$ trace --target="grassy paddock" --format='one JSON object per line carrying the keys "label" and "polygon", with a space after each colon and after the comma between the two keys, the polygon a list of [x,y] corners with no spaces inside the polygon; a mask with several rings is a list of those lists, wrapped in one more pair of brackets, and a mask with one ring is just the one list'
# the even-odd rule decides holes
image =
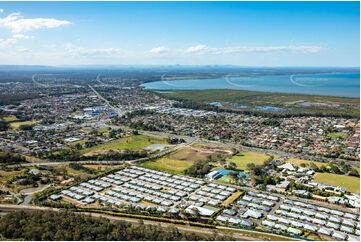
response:
{"label": "grassy paddock", "polygon": [[327,136],[333,139],[339,139],[337,138],[343,139],[347,138],[349,135],[349,134],[342,132],[331,132],[333,133],[328,133]]}
{"label": "grassy paddock", "polygon": [[242,152],[238,154],[233,156],[229,159],[226,161],[230,162],[234,162],[237,166],[238,169],[247,170],[247,164],[252,163],[253,163],[256,165],[262,165],[264,161],[265,161],[270,158],[270,156],[266,154],[262,153],[252,152]]}
{"label": "grassy paddock", "polygon": [[202,146],[196,146],[192,147],[186,147],[178,150],[166,156],[152,161],[148,161],[140,165],[141,166],[152,169],[160,170],[168,172],[175,174],[182,174],[188,168],[192,166],[194,162],[202,160],[207,160],[208,157],[212,155],[225,155],[229,153],[226,150],[214,149],[210,147]]}
{"label": "grassy paddock", "polygon": [[18,120],[16,116],[14,115],[10,115],[6,116],[0,118],[2,120],[10,123],[11,122],[17,121]]}
{"label": "grassy paddock", "polygon": [[132,135],[130,136],[111,141],[101,144],[88,148],[83,149],[81,152],[84,154],[100,151],[117,150],[138,150],[146,147],[152,144],[163,144],[167,143],[167,142],[166,138],[162,138],[153,136],[139,135]]}
{"label": "grassy paddock", "polygon": [[328,163],[320,162],[313,161],[307,160],[296,158],[289,158],[285,161],[288,162],[294,165],[299,166],[302,164],[311,165],[309,164],[313,163],[318,167],[322,166],[323,165],[327,166]]}
{"label": "grassy paddock", "polygon": [[227,206],[231,204],[240,197],[243,193],[243,192],[238,191],[234,193],[223,202],[222,205],[226,207]]}
{"label": "grassy paddock", "polygon": [[330,185],[343,187],[349,191],[352,192],[356,193],[360,193],[360,178],[351,176],[342,175],[327,173],[316,173],[313,180],[316,182],[321,183],[329,184]]}
{"label": "grassy paddock", "polygon": [[191,161],[178,160],[172,159],[168,157],[163,157],[152,161],[148,161],[141,164],[142,167],[158,170],[164,171],[175,174],[183,174],[185,170],[193,165],[193,162]]}
{"label": "grassy paddock", "polygon": [[10,127],[14,130],[16,130],[20,128],[20,126],[25,125],[32,125],[36,123],[36,121],[32,120],[28,121],[14,122],[12,122],[10,123]]}

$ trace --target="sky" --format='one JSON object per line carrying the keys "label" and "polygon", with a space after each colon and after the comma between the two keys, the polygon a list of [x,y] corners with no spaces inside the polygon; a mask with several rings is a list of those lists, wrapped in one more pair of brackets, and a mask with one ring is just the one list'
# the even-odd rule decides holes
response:
{"label": "sky", "polygon": [[360,67],[360,35],[360,9],[359,2],[26,2],[0,2],[0,64],[13,65],[172,65],[229,65],[252,66],[345,66]]}

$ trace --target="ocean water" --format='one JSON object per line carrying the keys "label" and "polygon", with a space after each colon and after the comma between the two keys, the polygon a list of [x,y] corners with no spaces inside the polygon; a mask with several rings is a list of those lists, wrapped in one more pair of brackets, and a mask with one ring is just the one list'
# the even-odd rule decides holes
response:
{"label": "ocean water", "polygon": [[166,81],[168,80],[146,83],[141,85],[147,89],[164,90],[195,90],[218,89],[230,89],[272,92],[287,93],[304,94],[347,97],[360,97],[360,73],[349,73],[307,74],[283,75],[257,75],[241,76],[231,75],[220,78],[208,79],[196,79],[178,80]]}

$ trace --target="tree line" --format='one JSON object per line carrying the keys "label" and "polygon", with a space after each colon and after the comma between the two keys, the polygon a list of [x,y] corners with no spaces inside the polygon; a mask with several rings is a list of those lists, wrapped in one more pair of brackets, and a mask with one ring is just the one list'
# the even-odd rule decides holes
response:
{"label": "tree line", "polygon": [[22,156],[18,154],[15,154],[11,151],[3,151],[5,152],[0,152],[0,164],[7,164],[24,163],[28,161]]}
{"label": "tree line", "polygon": [[203,240],[230,240],[233,238],[217,235],[219,234],[208,235],[202,235],[189,232],[181,232],[176,227],[172,226],[165,228],[158,225],[145,225],[141,221],[139,225],[135,225],[120,221],[113,221],[103,218],[94,218],[88,215],[76,214],[69,212],[34,211],[32,212],[19,211],[10,213],[0,218],[0,238],[10,240],[31,240],[42,241],[46,240],[51,241],[57,240],[58,241],[96,241],[100,240],[105,241],[128,241],[132,240],[175,241],[186,240],[190,241]]}

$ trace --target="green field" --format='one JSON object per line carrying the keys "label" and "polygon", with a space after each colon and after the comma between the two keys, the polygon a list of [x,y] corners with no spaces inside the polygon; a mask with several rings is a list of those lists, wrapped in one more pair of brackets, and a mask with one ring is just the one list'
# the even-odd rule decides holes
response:
{"label": "green field", "polygon": [[37,122],[32,120],[30,121],[26,121],[16,122],[12,122],[10,123],[10,127],[14,130],[16,130],[20,128],[20,126],[25,125],[32,125],[36,123]]}
{"label": "green field", "polygon": [[320,183],[324,183],[330,185],[343,187],[349,191],[352,192],[356,193],[360,193],[360,178],[351,176],[342,175],[327,173],[316,173],[313,180],[316,182]]}
{"label": "green field", "polygon": [[185,170],[193,165],[193,162],[191,161],[178,160],[172,159],[168,157],[163,157],[152,161],[148,161],[141,164],[140,166],[147,168],[163,171],[164,171],[175,174],[182,174]]}
{"label": "green field", "polygon": [[333,139],[335,139],[339,138],[344,139],[348,137],[349,135],[349,134],[342,132],[334,132],[332,133],[328,133],[327,136]]}
{"label": "green field", "polygon": [[234,179],[229,175],[224,175],[218,179],[216,180],[219,182],[227,184],[231,184],[234,183]]}
{"label": "green field", "polygon": [[230,162],[234,162],[237,166],[237,169],[246,170],[247,170],[247,164],[252,163],[253,163],[256,165],[262,165],[270,156],[266,154],[262,153],[252,152],[242,152],[238,154],[231,157],[231,158],[226,161]]}
{"label": "green field", "polygon": [[318,167],[319,167],[323,165],[327,166],[328,164],[329,163],[319,162],[307,160],[296,158],[289,158],[285,161],[288,162],[296,166],[300,166],[302,164],[311,165],[309,164],[313,163]]}
{"label": "green field", "polygon": [[213,90],[174,90],[171,92],[156,93],[166,98],[181,100],[187,100],[200,103],[220,102],[224,104],[224,108],[231,108],[224,103],[232,103],[246,105],[251,109],[257,106],[267,105],[292,109],[291,112],[298,113],[317,113],[337,115],[343,114],[344,115],[348,115],[359,116],[359,99],[357,98],[336,97],[328,96],[316,96],[310,95],[275,93],[237,90],[211,89]]}
{"label": "green field", "polygon": [[13,122],[18,120],[16,116],[14,115],[11,115],[7,116],[1,117],[1,120],[3,120],[7,122]]}
{"label": "green field", "polygon": [[194,145],[196,146],[191,146],[185,147],[174,152],[164,157],[157,159],[153,161],[149,161],[141,164],[141,166],[152,169],[160,170],[176,174],[182,174],[188,168],[192,166],[194,162],[203,160],[207,160],[208,157],[212,155],[219,155],[226,156],[229,151],[210,147],[206,146],[200,146]]}
{"label": "green field", "polygon": [[167,139],[153,136],[139,135],[132,135],[130,136],[111,141],[101,144],[88,148],[83,149],[81,152],[84,154],[88,154],[94,152],[102,151],[115,150],[138,150],[148,146],[152,144],[165,144],[167,143]]}

